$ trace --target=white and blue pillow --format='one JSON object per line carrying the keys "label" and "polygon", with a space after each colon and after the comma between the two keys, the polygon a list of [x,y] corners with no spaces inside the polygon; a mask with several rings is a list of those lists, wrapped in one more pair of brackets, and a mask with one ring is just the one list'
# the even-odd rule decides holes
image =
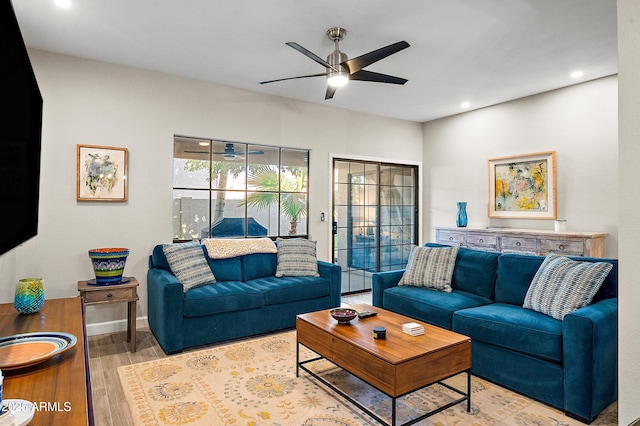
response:
{"label": "white and blue pillow", "polygon": [[300,238],[294,238],[292,239],[277,239],[277,264],[275,277],[291,276],[310,276],[319,277],[316,249],[316,241]]}
{"label": "white and blue pillow", "polygon": [[568,314],[591,303],[595,295],[600,288],[613,266],[611,263],[603,262],[575,261],[563,256],[555,254],[548,254],[533,278],[524,300],[523,307],[545,314],[557,319],[561,320]]}
{"label": "white and blue pillow", "polygon": [[207,262],[202,248],[200,244],[190,242],[188,243],[172,244],[163,246],[163,251],[171,270],[183,286],[183,291],[185,292],[193,288],[208,284],[216,283],[216,279]]}
{"label": "white and blue pillow", "polygon": [[425,287],[434,290],[448,292],[452,292],[452,278],[458,251],[458,247],[422,247],[416,246],[411,251],[406,269],[398,285],[404,285],[420,287]]}

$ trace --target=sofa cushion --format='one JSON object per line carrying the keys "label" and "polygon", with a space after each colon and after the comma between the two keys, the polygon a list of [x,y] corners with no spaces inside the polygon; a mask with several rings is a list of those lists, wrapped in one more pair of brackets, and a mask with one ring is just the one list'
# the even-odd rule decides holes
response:
{"label": "sofa cushion", "polygon": [[243,279],[241,263],[241,257],[237,257],[225,259],[212,259],[207,256],[207,261],[217,281],[242,281]]}
{"label": "sofa cushion", "polygon": [[264,296],[261,291],[252,287],[241,281],[222,281],[215,284],[202,286],[195,288],[184,294],[183,308],[185,317],[196,317],[222,313],[264,307]]}
{"label": "sofa cushion", "polygon": [[316,241],[312,241],[304,238],[295,238],[293,239],[279,239],[278,241],[276,277],[291,276],[306,276],[319,277],[316,250]]}
{"label": "sofa cushion", "polygon": [[449,293],[425,288],[406,286],[397,286],[384,290],[383,308],[409,316],[449,330],[452,326],[452,318],[455,311],[466,308],[481,306],[493,302],[489,299],[481,297],[472,293],[456,290]]}
{"label": "sofa cushion", "polygon": [[561,320],[568,314],[591,303],[595,295],[612,268],[611,263],[601,262],[593,262],[575,261],[563,256],[555,254],[549,254],[544,260],[533,279],[524,300],[523,307],[529,309],[546,314]]}
{"label": "sofa cushion", "polygon": [[474,308],[459,310],[453,314],[453,331],[468,336],[474,341],[480,341],[551,361],[556,362],[561,362],[563,358],[563,347],[562,322],[547,315],[510,304],[495,303]]}
{"label": "sofa cushion", "polygon": [[273,276],[275,275],[277,263],[277,255],[274,253],[259,253],[257,254],[253,254],[242,256],[240,257],[242,264],[242,280],[246,282],[254,279]]}
{"label": "sofa cushion", "polygon": [[[498,259],[498,264],[496,273],[495,294],[495,302],[508,303],[522,306],[530,284],[539,268],[545,258],[542,256],[534,256],[518,254],[501,254]],[[613,297],[617,297],[618,291],[618,259],[599,258],[569,257],[574,260],[592,262],[606,262],[612,264],[613,266],[593,300],[595,302]]]}
{"label": "sofa cushion", "polygon": [[[207,263],[208,263],[217,281],[242,281],[241,258],[237,257],[228,259],[212,259],[205,255]],[[155,246],[152,252],[150,268],[152,267],[166,270],[172,272],[163,250],[163,243]]]}
{"label": "sofa cushion", "polygon": [[498,259],[495,288],[495,301],[499,303],[506,303],[516,305],[521,307],[530,284],[537,271],[544,260],[543,256],[537,256],[517,254],[502,254]]}
{"label": "sofa cushion", "polygon": [[[453,272],[451,285],[454,290],[460,290],[476,294],[482,297],[489,298],[493,298],[497,266],[498,259],[501,253],[459,247]],[[426,243],[424,247],[448,247],[446,245],[435,243]]]}
{"label": "sofa cushion", "polygon": [[163,250],[171,270],[183,286],[183,291],[186,292],[195,287],[207,284],[215,283],[216,279],[209,266],[206,259],[201,245],[192,242],[188,243],[164,245]]}
{"label": "sofa cushion", "polygon": [[328,279],[320,277],[310,277],[306,276],[300,277],[277,277],[273,276],[247,281],[246,285],[256,289],[264,293],[265,305],[271,305],[298,301],[327,296],[330,294],[330,283]]}
{"label": "sofa cushion", "polygon": [[452,291],[451,282],[457,254],[458,252],[458,247],[414,247],[411,251],[406,269],[398,285],[402,286],[404,285],[420,287],[426,287],[435,290],[450,292]]}
{"label": "sofa cushion", "polygon": [[498,259],[501,253],[483,251],[464,248],[460,248],[458,252],[452,278],[452,288],[476,294],[485,298],[492,298],[494,290],[495,279]]}

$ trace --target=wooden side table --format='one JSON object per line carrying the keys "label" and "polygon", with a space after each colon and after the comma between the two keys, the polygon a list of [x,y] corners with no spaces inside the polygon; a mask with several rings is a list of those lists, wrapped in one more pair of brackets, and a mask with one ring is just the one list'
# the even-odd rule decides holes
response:
{"label": "wooden side table", "polygon": [[103,285],[94,285],[88,284],[88,281],[78,281],[78,290],[82,299],[83,317],[86,311],[86,305],[118,303],[128,302],[128,310],[127,342],[131,342],[131,352],[136,352],[136,303],[139,299],[137,292],[137,288],[139,284],[135,277],[128,277],[129,281],[121,284]]}

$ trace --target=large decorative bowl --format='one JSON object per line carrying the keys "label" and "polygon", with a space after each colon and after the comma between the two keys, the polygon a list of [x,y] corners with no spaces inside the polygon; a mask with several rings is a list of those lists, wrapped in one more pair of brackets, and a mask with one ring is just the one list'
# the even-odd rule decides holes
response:
{"label": "large decorative bowl", "polygon": [[357,317],[357,311],[353,309],[345,308],[335,308],[330,311],[331,316],[338,321],[339,324],[348,324],[352,320]]}
{"label": "large decorative bowl", "polygon": [[122,282],[122,277],[129,251],[127,248],[97,248],[88,251],[92,263],[96,279],[94,284],[99,285],[105,285],[118,284]]}

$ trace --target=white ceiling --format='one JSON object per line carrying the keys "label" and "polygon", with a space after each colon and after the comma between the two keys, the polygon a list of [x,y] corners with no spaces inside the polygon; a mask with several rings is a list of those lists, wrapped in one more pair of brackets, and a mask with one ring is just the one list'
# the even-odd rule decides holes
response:
{"label": "white ceiling", "polygon": [[[466,101],[475,109],[617,73],[616,0],[351,0],[346,1],[286,0],[73,0],[70,9],[59,8],[50,0],[14,0],[13,4],[27,46],[33,48],[171,74],[253,91],[386,116],[422,122],[463,112],[460,103]],[[293,40],[323,58],[333,51],[333,44],[325,35],[327,28],[342,26],[349,32],[340,45],[340,50],[351,58],[404,39],[412,46],[369,66],[367,70],[403,77],[409,80],[404,86],[356,81],[338,90],[333,100],[324,100],[326,81],[322,76],[260,85],[260,81],[325,72],[323,67],[285,44]],[[577,69],[585,71],[583,77],[571,80],[570,73]]]}

